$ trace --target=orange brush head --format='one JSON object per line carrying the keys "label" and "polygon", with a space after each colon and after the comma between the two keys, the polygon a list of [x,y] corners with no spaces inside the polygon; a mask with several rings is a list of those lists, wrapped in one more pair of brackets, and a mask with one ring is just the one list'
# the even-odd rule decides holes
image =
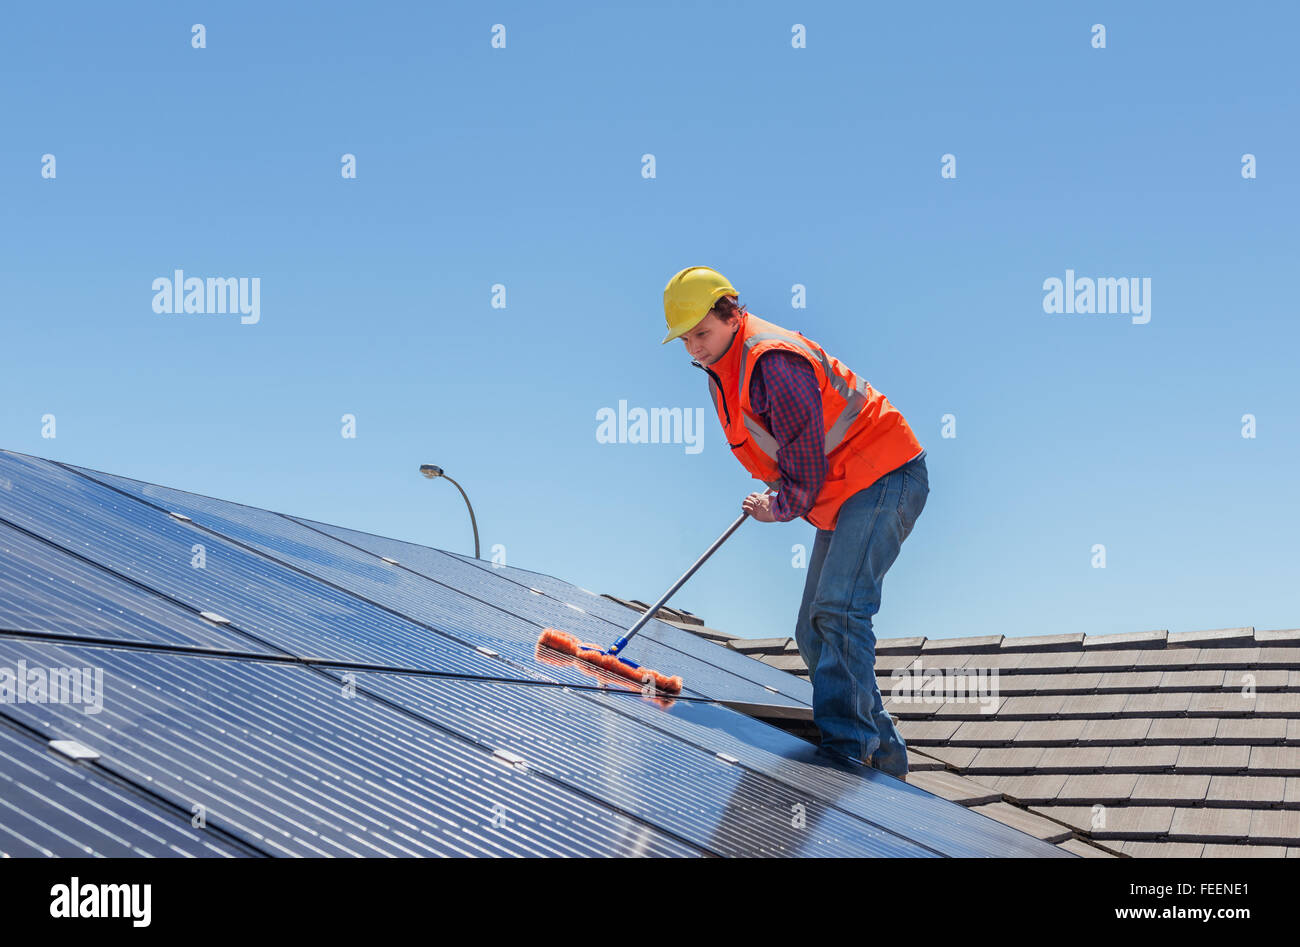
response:
{"label": "orange brush head", "polygon": [[577,656],[582,648],[582,644],[577,637],[569,633],[549,627],[544,629],[539,638],[538,644],[543,645],[573,656]]}
{"label": "orange brush head", "polygon": [[537,645],[545,646],[583,661],[597,666],[609,673],[639,684],[652,683],[655,692],[674,694],[680,693],[683,683],[680,676],[667,676],[647,667],[634,668],[613,655],[604,654],[595,645],[585,644],[572,634],[548,627],[541,634]]}

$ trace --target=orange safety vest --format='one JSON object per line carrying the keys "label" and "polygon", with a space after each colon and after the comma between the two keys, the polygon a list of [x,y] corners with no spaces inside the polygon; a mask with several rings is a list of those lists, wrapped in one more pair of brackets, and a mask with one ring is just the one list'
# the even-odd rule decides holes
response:
{"label": "orange safety vest", "polygon": [[795,352],[808,359],[816,376],[822,400],[822,412],[826,430],[827,475],[811,509],[802,517],[820,529],[835,529],[840,506],[852,495],[872,485],[878,478],[917,457],[923,449],[902,414],[880,392],[812,340],[749,313],[740,317],[742,322],[727,352],[711,367],[695,364],[709,374],[710,392],[732,453],[752,475],[777,491],[781,487],[777,460],[778,442],[752,411],[749,388],[750,372],[758,357],[773,348]]}

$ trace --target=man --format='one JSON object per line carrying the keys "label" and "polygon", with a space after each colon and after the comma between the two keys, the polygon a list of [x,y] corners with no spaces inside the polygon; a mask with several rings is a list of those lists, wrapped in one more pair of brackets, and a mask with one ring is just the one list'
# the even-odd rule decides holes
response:
{"label": "man", "polygon": [[924,451],[904,418],[881,393],[810,339],[750,314],[727,279],[709,267],[695,266],[680,270],[665,287],[664,304],[668,333],[663,343],[681,337],[693,364],[708,373],[710,392],[731,450],[744,467],[778,493],[747,495],[741,507],[760,522],[784,522],[800,516],[817,528],[795,634],[798,650],[811,672],[814,715],[825,753],[869,765],[902,779],[908,771],[906,744],[883,706],[874,668],[876,643],[871,620],[879,609],[883,579],[924,507],[929,490]]}

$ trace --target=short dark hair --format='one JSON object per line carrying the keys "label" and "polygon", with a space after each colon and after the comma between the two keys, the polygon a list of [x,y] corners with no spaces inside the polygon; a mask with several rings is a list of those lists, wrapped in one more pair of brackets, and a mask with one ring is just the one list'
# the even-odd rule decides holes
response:
{"label": "short dark hair", "polygon": [[747,314],[747,306],[738,303],[738,297],[734,295],[724,295],[717,300],[711,310],[718,318],[725,322],[729,322],[734,317]]}

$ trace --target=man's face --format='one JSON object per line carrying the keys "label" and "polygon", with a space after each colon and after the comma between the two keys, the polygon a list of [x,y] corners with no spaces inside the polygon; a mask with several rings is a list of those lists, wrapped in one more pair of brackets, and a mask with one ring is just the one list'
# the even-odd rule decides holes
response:
{"label": "man's face", "polygon": [[702,365],[709,365],[717,361],[727,350],[738,328],[737,320],[733,319],[730,324],[721,320],[712,309],[700,323],[681,337],[690,356]]}

